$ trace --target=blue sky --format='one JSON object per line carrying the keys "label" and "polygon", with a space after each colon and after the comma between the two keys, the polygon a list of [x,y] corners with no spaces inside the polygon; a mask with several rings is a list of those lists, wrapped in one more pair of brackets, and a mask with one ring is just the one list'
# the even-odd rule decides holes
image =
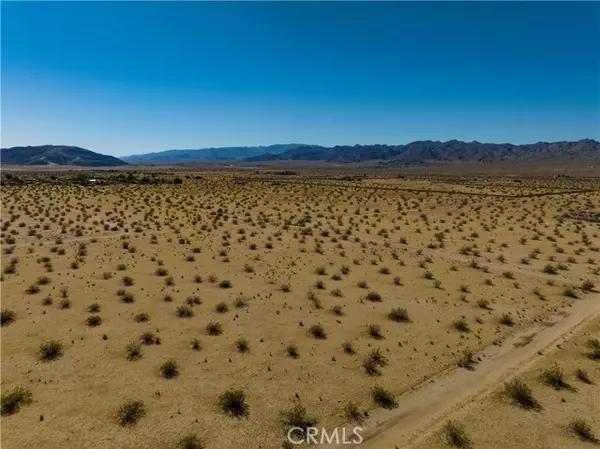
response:
{"label": "blue sky", "polygon": [[300,142],[326,145],[382,143],[399,144],[422,139],[525,143],[546,140],[600,139],[600,3],[518,2],[413,3],[311,2],[256,3],[252,2],[2,2],[1,26],[2,146],[53,144],[77,145],[107,154],[122,155],[171,149]]}

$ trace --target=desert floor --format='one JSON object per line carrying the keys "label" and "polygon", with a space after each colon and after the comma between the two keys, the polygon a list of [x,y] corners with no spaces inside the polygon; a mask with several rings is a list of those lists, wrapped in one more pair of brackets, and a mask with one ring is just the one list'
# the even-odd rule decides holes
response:
{"label": "desert floor", "polygon": [[[589,447],[568,426],[575,419],[583,419],[600,436],[600,366],[593,340],[600,338],[599,304],[600,242],[598,222],[574,219],[564,214],[600,210],[599,180],[412,177],[376,177],[342,180],[343,176],[186,172],[176,185],[170,172],[162,184],[67,185],[37,182],[33,174],[31,184],[2,187],[2,448],[185,448],[182,437],[195,434],[207,448],[279,448],[285,445],[287,428],[283,413],[301,404],[307,415],[295,421],[331,428],[358,421],[366,428],[365,447],[450,447],[443,425],[453,418],[476,448]],[[438,404],[407,432],[398,431],[408,394],[454,376],[481,388],[464,394],[461,401]],[[546,322],[565,332],[548,334],[534,354],[522,353],[523,363],[502,366],[493,351],[513,347],[511,340]],[[542,408],[529,411],[509,401],[503,385],[515,376],[528,384]],[[568,388],[546,386],[539,375],[556,362],[563,369]],[[129,401],[142,401],[145,413],[129,424],[119,423],[119,408]],[[237,418],[221,406],[221,394],[240,389],[245,396]],[[165,377],[161,364],[175,360],[177,375]],[[8,407],[16,388],[26,389],[22,403]],[[480,378],[488,360],[496,360],[490,379]],[[586,384],[574,374],[584,369],[592,383]],[[54,354],[40,345],[57,341]],[[560,324],[571,316],[572,325]]]}

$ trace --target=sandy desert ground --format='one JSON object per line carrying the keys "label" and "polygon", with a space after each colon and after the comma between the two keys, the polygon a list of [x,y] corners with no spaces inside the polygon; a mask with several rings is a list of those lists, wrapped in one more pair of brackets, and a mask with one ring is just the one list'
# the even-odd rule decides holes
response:
{"label": "sandy desert ground", "polygon": [[286,433],[291,426],[315,424],[329,429],[353,423],[365,426],[364,447],[429,449],[446,447],[523,448],[591,447],[600,435],[600,241],[597,215],[576,213],[600,212],[600,180],[524,179],[426,176],[349,178],[321,175],[185,172],[174,185],[175,173],[168,173],[164,183],[85,186],[51,183],[73,175],[57,174],[46,184],[49,175],[31,173],[30,184],[2,187],[2,448],[287,448]]}

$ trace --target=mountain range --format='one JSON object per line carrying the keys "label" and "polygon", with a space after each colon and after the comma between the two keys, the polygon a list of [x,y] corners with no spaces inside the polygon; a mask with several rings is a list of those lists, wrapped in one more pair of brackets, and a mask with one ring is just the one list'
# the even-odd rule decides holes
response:
{"label": "mountain range", "polygon": [[44,145],[42,146],[29,146],[5,148],[0,149],[0,163],[4,165],[30,165],[34,166],[45,165],[59,165],[89,167],[112,167],[125,165],[129,165],[116,157],[96,153],[89,150],[74,146],[58,145]]}
{"label": "mountain range", "polygon": [[347,162],[386,161],[393,164],[406,165],[422,165],[426,164],[461,161],[492,162],[511,160],[574,159],[600,159],[600,143],[591,138],[572,142],[541,142],[523,145],[470,142],[465,142],[454,140],[445,142],[433,141],[418,141],[403,145],[363,145],[324,147],[320,146],[306,146],[275,154],[266,154],[245,158],[246,162],[279,161],[324,161]]}
{"label": "mountain range", "polygon": [[210,162],[240,160],[250,157],[265,154],[276,154],[299,149],[310,145],[293,144],[279,144],[267,146],[222,147],[218,148],[192,149],[176,149],[159,152],[126,156],[122,157],[124,161],[134,164],[154,164],[158,165],[165,164],[178,164],[194,162]]}
{"label": "mountain range", "polygon": [[109,167],[132,164],[147,165],[163,165],[236,161],[249,163],[279,161],[373,162],[394,165],[421,165],[463,161],[476,162],[487,162],[531,160],[600,160],[600,142],[590,139],[584,139],[578,141],[540,142],[524,145],[471,142],[453,140],[444,142],[436,141],[418,141],[403,145],[362,145],[329,147],[303,144],[281,144],[266,146],[231,147],[185,150],[175,150],[127,156],[120,159],[100,154],[75,146],[53,145],[4,148],[0,150],[0,163],[7,165],[66,165],[88,167]]}

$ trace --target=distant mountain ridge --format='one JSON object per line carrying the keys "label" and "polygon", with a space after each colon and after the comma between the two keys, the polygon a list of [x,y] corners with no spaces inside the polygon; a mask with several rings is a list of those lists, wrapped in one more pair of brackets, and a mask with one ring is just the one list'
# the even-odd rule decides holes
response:
{"label": "distant mountain ridge", "polygon": [[513,160],[556,159],[600,159],[600,143],[590,138],[577,141],[545,142],[538,142],[533,144],[517,145],[507,143],[497,144],[493,143],[465,142],[454,140],[445,142],[435,141],[418,141],[403,145],[363,145],[327,147],[319,146],[306,146],[275,154],[271,153],[245,158],[245,162],[280,161],[324,161],[347,162],[382,161],[400,165],[421,165],[425,164],[461,161],[490,162]]}
{"label": "distant mountain ridge", "polygon": [[0,149],[0,162],[4,165],[59,165],[89,167],[111,167],[131,164],[152,165],[162,165],[233,161],[254,162],[283,161],[376,162],[391,165],[421,165],[463,161],[474,162],[488,162],[528,160],[600,160],[600,142],[590,139],[583,139],[578,141],[544,142],[523,145],[471,142],[453,140],[444,142],[436,141],[418,141],[403,145],[388,145],[382,144],[326,147],[317,145],[297,144],[279,144],[267,146],[210,148],[194,150],[170,150],[161,152],[127,156],[120,159],[112,156],[103,155],[80,147],[60,145],[26,146]]}
{"label": "distant mountain ridge", "polygon": [[199,162],[211,162],[233,160],[241,160],[249,157],[256,156],[267,153],[272,154],[278,154],[287,151],[298,149],[309,145],[291,143],[293,144],[278,144],[266,146],[221,147],[217,148],[191,149],[176,149],[159,152],[126,156],[122,158],[126,162],[134,164],[177,164]]}
{"label": "distant mountain ridge", "polygon": [[4,165],[59,165],[89,167],[109,167],[129,165],[118,158],[111,156],[103,155],[89,150],[74,146],[56,145],[43,145],[41,146],[28,146],[5,148],[0,149],[0,163]]}

